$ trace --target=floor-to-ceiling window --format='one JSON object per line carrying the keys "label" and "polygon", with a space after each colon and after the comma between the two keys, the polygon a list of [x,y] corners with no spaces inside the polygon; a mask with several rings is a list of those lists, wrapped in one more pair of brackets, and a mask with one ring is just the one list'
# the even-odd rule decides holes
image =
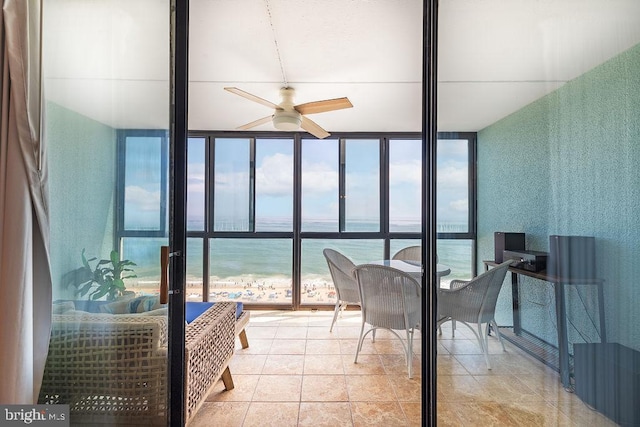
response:
{"label": "floor-to-ceiling window", "polygon": [[[322,250],[328,247],[340,250],[357,264],[389,258],[405,246],[420,245],[421,219],[421,141],[418,135],[384,134],[346,134],[320,140],[287,133],[272,136],[207,132],[194,132],[189,139],[188,180],[188,207],[187,300],[239,300],[251,306],[318,307],[335,305],[335,291]],[[439,135],[437,169],[439,187],[438,260],[449,272],[440,279],[445,284],[454,279],[470,279],[475,273],[475,133],[444,133]],[[124,203],[117,233],[131,253],[141,253],[163,233],[158,211],[148,210],[146,229],[133,222],[143,220],[126,214],[141,203],[133,194],[144,189],[139,177],[125,174],[134,166],[126,150],[122,150],[119,161],[122,179],[120,198]],[[143,169],[135,162],[135,170],[147,177],[164,164],[161,156],[146,152]],[[122,140],[135,145],[144,131],[122,131]],[[143,268],[137,280],[141,289],[153,283]],[[145,191],[159,191],[158,201],[165,199],[158,185]]]}

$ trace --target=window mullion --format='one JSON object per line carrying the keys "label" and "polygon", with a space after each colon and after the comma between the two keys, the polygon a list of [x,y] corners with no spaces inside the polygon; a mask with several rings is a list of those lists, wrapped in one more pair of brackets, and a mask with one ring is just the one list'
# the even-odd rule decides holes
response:
{"label": "window mullion", "polygon": [[346,177],[346,142],[344,138],[340,138],[338,146],[339,154],[338,163],[339,161],[339,186],[338,190],[339,208],[339,232],[344,232],[346,225]]}

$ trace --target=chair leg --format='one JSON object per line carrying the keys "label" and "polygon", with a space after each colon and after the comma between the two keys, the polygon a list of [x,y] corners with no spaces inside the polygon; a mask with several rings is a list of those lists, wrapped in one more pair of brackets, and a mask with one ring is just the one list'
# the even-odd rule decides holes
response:
{"label": "chair leg", "polygon": [[226,390],[228,391],[234,389],[234,385],[232,377],[230,371],[229,367],[226,367],[221,376],[224,385]]}
{"label": "chair leg", "polygon": [[243,330],[239,333],[239,339],[241,343],[242,348],[245,349],[249,347],[248,341],[245,329],[241,329]]}
{"label": "chair leg", "polygon": [[496,320],[491,320],[490,323],[492,325],[496,335],[499,341],[502,346],[503,351],[506,351],[506,349],[497,325],[495,321]]}
{"label": "chair leg", "polygon": [[406,329],[407,340],[406,359],[408,370],[408,377],[409,379],[413,378],[413,370],[412,366],[413,352],[413,329]]}
{"label": "chair leg", "polygon": [[490,363],[488,353],[488,336],[487,334],[489,326],[488,322],[484,334],[482,328],[482,324],[478,322],[478,331],[479,335],[478,336],[481,347],[484,354],[486,365],[488,370],[492,370]]}
{"label": "chair leg", "polygon": [[[361,330],[359,338],[355,356],[354,363],[357,363],[357,359],[362,346],[364,335],[365,322],[363,321],[362,323]],[[373,332],[375,333],[375,329]]]}
{"label": "chair leg", "polygon": [[341,309],[341,305],[340,301],[336,301],[336,305],[335,306],[333,319],[330,328],[330,332],[332,332],[333,327],[337,320],[338,315]]}

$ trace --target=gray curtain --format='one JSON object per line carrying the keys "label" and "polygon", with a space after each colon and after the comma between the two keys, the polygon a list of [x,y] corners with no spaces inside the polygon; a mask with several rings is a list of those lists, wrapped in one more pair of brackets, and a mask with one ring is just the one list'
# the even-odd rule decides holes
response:
{"label": "gray curtain", "polygon": [[3,0],[2,17],[0,21],[0,36],[2,44],[0,59],[2,74],[0,93],[2,105],[0,121],[0,382],[0,404],[36,404],[47,354],[51,323],[51,277],[49,263],[49,224],[46,155],[41,137],[41,83],[40,56],[41,7],[40,0]]}

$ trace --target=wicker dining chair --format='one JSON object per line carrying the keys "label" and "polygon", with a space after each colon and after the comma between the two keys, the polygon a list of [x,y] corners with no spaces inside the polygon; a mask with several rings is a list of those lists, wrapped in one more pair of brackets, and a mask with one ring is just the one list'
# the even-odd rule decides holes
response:
{"label": "wicker dining chair", "polygon": [[353,271],[355,265],[351,260],[337,251],[332,249],[326,248],[323,252],[328,265],[336,292],[336,301],[333,319],[331,324],[330,331],[331,332],[339,314],[349,304],[353,304],[360,305],[360,297],[356,280]]}
{"label": "wicker dining chair", "polygon": [[[491,369],[488,354],[488,338],[489,328],[492,327],[504,351],[505,347],[495,320],[495,309],[499,293],[512,260],[509,260],[469,281],[453,280],[449,289],[439,288],[437,303],[438,317],[437,326],[440,327],[444,323],[452,320],[452,335],[455,334],[455,328],[456,322],[460,322],[467,326],[474,334],[483,353],[486,361],[487,369]],[[470,325],[476,323],[477,331]]]}
{"label": "wicker dining chair", "polygon": [[[362,317],[362,325],[354,362],[357,363],[358,355],[362,348],[364,338],[371,331],[375,343],[375,330],[380,329],[386,329],[395,335],[402,343],[405,354],[409,378],[413,377],[412,361],[413,357],[413,338],[415,329],[420,328],[421,316],[421,285],[409,274],[394,268],[375,264],[366,264],[355,267],[355,272],[361,297]],[[404,331],[405,339],[396,331]],[[365,325],[370,325],[369,329],[365,333]]]}
{"label": "wicker dining chair", "polygon": [[[422,262],[422,250],[421,246],[417,245],[418,246],[409,246],[401,249],[392,256],[392,259],[409,261]],[[436,254],[436,262],[438,262],[438,258]]]}

